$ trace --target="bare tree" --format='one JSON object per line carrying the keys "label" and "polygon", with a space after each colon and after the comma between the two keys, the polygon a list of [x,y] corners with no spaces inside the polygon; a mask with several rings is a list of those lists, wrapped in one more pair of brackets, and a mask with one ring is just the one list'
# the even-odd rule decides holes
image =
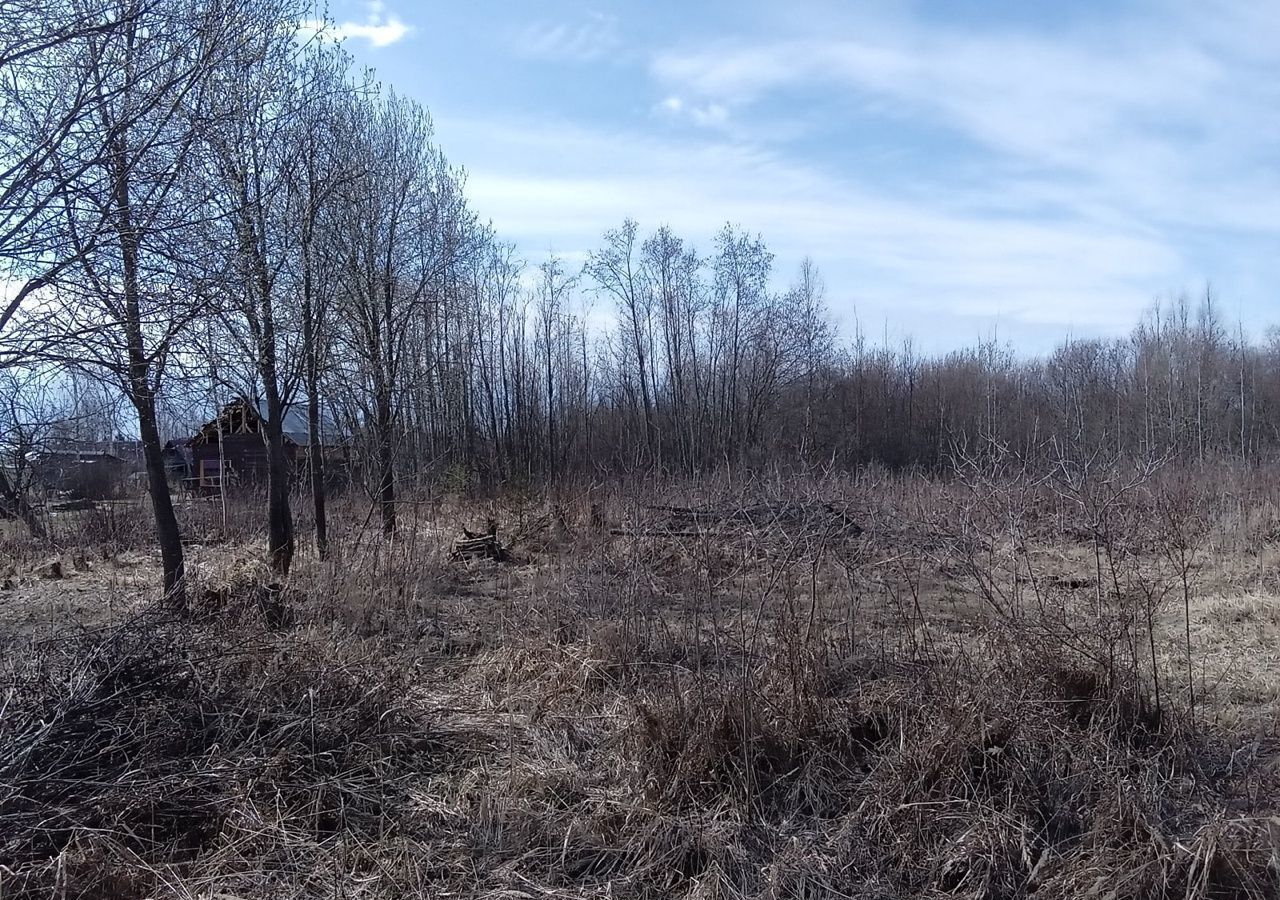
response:
{"label": "bare tree", "polygon": [[297,381],[297,341],[288,312],[292,306],[281,299],[281,276],[293,250],[288,201],[289,171],[295,163],[293,134],[316,86],[306,82],[310,71],[296,65],[297,43],[288,23],[300,21],[305,8],[288,0],[255,4],[250,15],[239,18],[238,36],[211,74],[212,91],[197,128],[205,154],[211,199],[217,198],[225,214],[216,221],[227,223],[226,237],[214,232],[214,241],[230,248],[235,265],[227,271],[226,294],[234,301],[235,321],[247,330],[248,346],[265,402],[264,428],[268,479],[268,555],[274,572],[287,576],[296,547],[289,489],[291,474],[284,433],[284,417]]}
{"label": "bare tree", "polygon": [[557,384],[564,383],[567,335],[565,302],[568,291],[572,289],[575,280],[567,276],[560,260],[554,255],[539,266],[539,278],[536,289],[537,342],[540,346],[543,370],[546,434],[547,478],[554,481],[561,466],[561,458],[564,452],[557,423],[564,405],[557,393]]}
{"label": "bare tree", "polygon": [[713,263],[715,282],[713,317],[714,340],[722,366],[718,396],[718,415],[720,422],[720,452],[729,455],[741,455],[747,440],[746,427],[752,416],[748,407],[751,401],[750,393],[744,394],[744,371],[756,330],[768,320],[764,315],[768,301],[768,281],[772,268],[773,257],[759,236],[754,238],[726,224],[716,239],[717,250]]}
{"label": "bare tree", "polygon": [[[112,89],[60,68],[67,59],[90,52],[89,47],[121,33],[138,13],[138,6],[83,0],[8,0],[0,5],[0,266],[17,285],[0,306],[0,337],[4,334],[26,299],[52,283],[94,245],[98,233],[86,228],[85,243],[78,249],[58,240],[52,217],[58,215],[60,194],[108,154],[112,133],[99,127],[93,108],[97,97]],[[31,354],[11,341],[0,361],[17,362]]]}
{"label": "bare tree", "polygon": [[787,298],[803,381],[803,423],[798,454],[803,461],[810,456],[816,442],[815,425],[818,375],[823,362],[832,358],[833,334],[825,306],[825,284],[815,263],[807,256],[801,263],[800,270]]}
{"label": "bare tree", "polygon": [[427,305],[443,301],[446,277],[469,246],[465,237],[474,222],[463,198],[460,179],[431,140],[434,129],[424,109],[394,94],[385,98],[369,95],[352,98],[352,148],[365,161],[361,173],[337,192],[345,219],[342,228],[342,294],[334,308],[343,325],[342,341],[354,362],[349,371],[354,383],[362,386],[361,417],[373,445],[375,494],[385,535],[396,531],[396,471],[406,388],[403,379],[411,364],[415,338],[420,338]]}
{"label": "bare tree", "polygon": [[693,474],[699,451],[697,419],[699,392],[699,321],[703,311],[703,299],[699,271],[702,264],[697,254],[664,225],[642,244],[644,280],[652,296],[651,305],[657,308],[667,385],[667,398],[676,446],[677,463],[681,471]]}
{"label": "bare tree", "polygon": [[292,228],[294,285],[301,328],[302,381],[307,405],[308,441],[308,464],[314,516],[314,538],[318,557],[325,558],[328,546],[324,444],[326,434],[322,429],[321,374],[326,365],[326,352],[330,344],[329,318],[338,272],[335,253],[340,244],[333,231],[342,216],[336,202],[340,188],[360,175],[360,164],[349,148],[349,87],[345,78],[349,61],[340,49],[317,41],[309,46],[301,61],[301,82],[307,88],[286,141],[287,151],[293,164],[286,167],[286,217]]}
{"label": "bare tree", "polygon": [[66,184],[59,194],[57,245],[72,248],[75,279],[64,279],[42,301],[38,318],[52,359],[114,382],[134,406],[145,454],[149,490],[163,565],[165,597],[174,607],[185,607],[185,567],[179,527],[168,488],[157,418],[158,395],[170,368],[179,361],[180,341],[191,321],[208,312],[209,297],[200,285],[208,283],[193,242],[208,210],[191,171],[197,123],[208,101],[209,74],[238,25],[220,5],[195,1],[146,4],[136,0],[121,0],[105,10],[120,26],[76,44],[61,61],[58,77],[72,77],[87,85],[87,108],[97,129],[108,138],[106,154],[65,142],[50,158],[55,172]]}
{"label": "bare tree", "polygon": [[597,290],[614,298],[623,330],[623,345],[636,366],[635,381],[638,386],[643,414],[643,440],[647,453],[646,462],[653,463],[658,456],[658,439],[651,385],[651,338],[649,296],[642,283],[638,256],[638,224],[628,218],[620,228],[607,231],[604,236],[604,246],[589,255],[583,271],[595,282]]}

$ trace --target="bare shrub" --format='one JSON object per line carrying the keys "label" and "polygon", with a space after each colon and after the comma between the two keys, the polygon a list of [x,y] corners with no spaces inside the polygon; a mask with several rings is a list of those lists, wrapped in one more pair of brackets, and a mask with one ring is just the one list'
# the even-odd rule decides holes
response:
{"label": "bare shrub", "polygon": [[51,887],[72,896],[131,895],[155,891],[201,856],[243,851],[242,841],[258,845],[252,854],[268,860],[273,840],[292,855],[299,841],[321,844],[336,833],[372,841],[393,825],[409,779],[439,764],[440,752],[427,727],[411,720],[389,675],[356,660],[346,665],[299,642],[282,648],[261,640],[227,643],[155,622],[135,621],[106,635],[45,644],[7,674],[11,686],[0,736],[0,857],[7,896],[46,896]]}

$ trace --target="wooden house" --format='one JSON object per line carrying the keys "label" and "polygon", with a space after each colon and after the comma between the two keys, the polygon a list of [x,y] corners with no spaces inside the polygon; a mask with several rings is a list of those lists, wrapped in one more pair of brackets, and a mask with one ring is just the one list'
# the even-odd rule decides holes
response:
{"label": "wooden house", "polygon": [[[245,484],[266,483],[268,468],[266,438],[264,428],[265,408],[241,397],[225,406],[216,418],[202,425],[187,443],[190,458],[186,461],[189,483],[200,489],[218,488],[223,482]],[[285,451],[291,466],[305,459],[310,440],[305,408],[299,405],[286,406],[283,424]],[[333,429],[329,428],[322,436],[325,444],[331,443]]]}

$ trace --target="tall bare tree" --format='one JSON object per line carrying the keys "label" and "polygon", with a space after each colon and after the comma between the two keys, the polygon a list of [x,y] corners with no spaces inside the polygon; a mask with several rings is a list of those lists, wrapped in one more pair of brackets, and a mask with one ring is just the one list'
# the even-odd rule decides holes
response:
{"label": "tall bare tree", "polygon": [[345,78],[350,62],[340,48],[316,40],[307,47],[299,63],[304,92],[285,142],[291,165],[286,166],[286,215],[293,246],[293,284],[301,330],[302,382],[307,405],[308,441],[308,465],[314,517],[314,539],[318,557],[324,559],[328,548],[326,501],[325,444],[329,430],[322,427],[324,415],[321,381],[330,342],[329,317],[339,273],[336,253],[341,244],[334,231],[343,218],[337,202],[341,188],[361,175],[362,163],[350,146],[350,92],[364,90],[363,86],[349,84]]}
{"label": "tall bare tree", "polygon": [[185,607],[185,566],[179,527],[168,488],[157,418],[157,403],[162,384],[179,357],[180,340],[193,320],[207,313],[211,297],[200,288],[207,280],[194,235],[208,213],[192,169],[198,122],[209,101],[210,73],[233,39],[238,22],[221,3],[175,0],[163,3],[120,0],[101,10],[118,25],[67,47],[56,74],[86,84],[88,114],[108,145],[102,154],[93,143],[63,142],[51,156],[51,166],[61,184],[55,243],[71,249],[75,277],[62,279],[42,302],[39,314],[51,358],[113,381],[134,406],[144,449],[149,489],[162,560],[165,600],[177,607]]}
{"label": "tall bare tree", "polygon": [[597,290],[614,299],[622,326],[623,345],[636,366],[635,381],[638,387],[643,415],[643,445],[647,451],[645,463],[653,463],[657,457],[658,436],[652,392],[651,353],[652,343],[650,297],[642,282],[639,255],[638,224],[628,218],[620,228],[607,231],[604,236],[604,246],[590,254],[583,270],[595,283]]}
{"label": "tall bare tree", "polygon": [[276,574],[287,575],[296,549],[290,495],[290,462],[285,444],[284,418],[298,380],[299,358],[293,304],[283,297],[282,276],[295,249],[288,190],[291,170],[297,163],[295,135],[317,88],[329,86],[309,83],[312,70],[299,65],[299,35],[289,25],[302,19],[306,6],[289,0],[262,0],[237,17],[238,35],[211,73],[212,92],[197,124],[211,198],[225,214],[217,219],[228,227],[225,237],[214,231],[215,241],[230,248],[234,265],[226,270],[225,294],[234,301],[234,325],[243,326],[265,408],[263,419],[268,475],[268,556]]}
{"label": "tall bare tree", "polygon": [[422,338],[425,307],[446,301],[445,285],[461,254],[471,248],[466,238],[475,222],[463,199],[460,174],[451,168],[433,141],[432,121],[420,106],[393,94],[384,97],[371,94],[352,97],[352,147],[365,162],[359,174],[338,191],[342,208],[342,293],[333,312],[342,319],[343,343],[354,363],[347,369],[353,383],[363,387],[359,412],[373,448],[374,491],[385,535],[396,532],[396,491],[397,463],[407,387],[403,380],[411,365],[415,338]]}

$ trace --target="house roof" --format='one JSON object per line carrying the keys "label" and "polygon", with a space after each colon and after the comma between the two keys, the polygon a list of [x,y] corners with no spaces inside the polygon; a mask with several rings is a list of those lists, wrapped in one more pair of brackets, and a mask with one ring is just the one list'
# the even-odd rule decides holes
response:
{"label": "house roof", "polygon": [[43,449],[47,452],[87,455],[95,453],[104,453],[126,460],[132,458],[141,459],[145,456],[142,441],[133,439],[96,440],[56,439],[45,442]]}
{"label": "house roof", "polygon": [[[285,436],[294,441],[298,446],[306,446],[310,444],[310,433],[307,408],[305,404],[294,403],[285,407],[283,418],[283,429]],[[336,438],[337,432],[336,425],[321,410],[319,429],[321,443],[331,443]],[[259,402],[258,407],[259,414],[265,418],[265,402]]]}
{"label": "house roof", "polygon": [[102,462],[123,464],[125,460],[119,456],[105,451],[97,450],[50,449],[36,452],[31,455],[36,462],[49,462],[58,461],[84,463]]}
{"label": "house roof", "polygon": [[[267,418],[265,401],[250,402],[244,398],[238,398],[225,405],[217,417],[201,426],[191,441],[193,443],[215,439],[221,422],[221,434],[256,432]],[[310,441],[307,408],[305,404],[295,403],[286,406],[283,417],[283,430],[285,438],[300,447],[308,446]],[[325,444],[337,442],[339,433],[334,420],[322,412],[320,422],[320,441]]]}

